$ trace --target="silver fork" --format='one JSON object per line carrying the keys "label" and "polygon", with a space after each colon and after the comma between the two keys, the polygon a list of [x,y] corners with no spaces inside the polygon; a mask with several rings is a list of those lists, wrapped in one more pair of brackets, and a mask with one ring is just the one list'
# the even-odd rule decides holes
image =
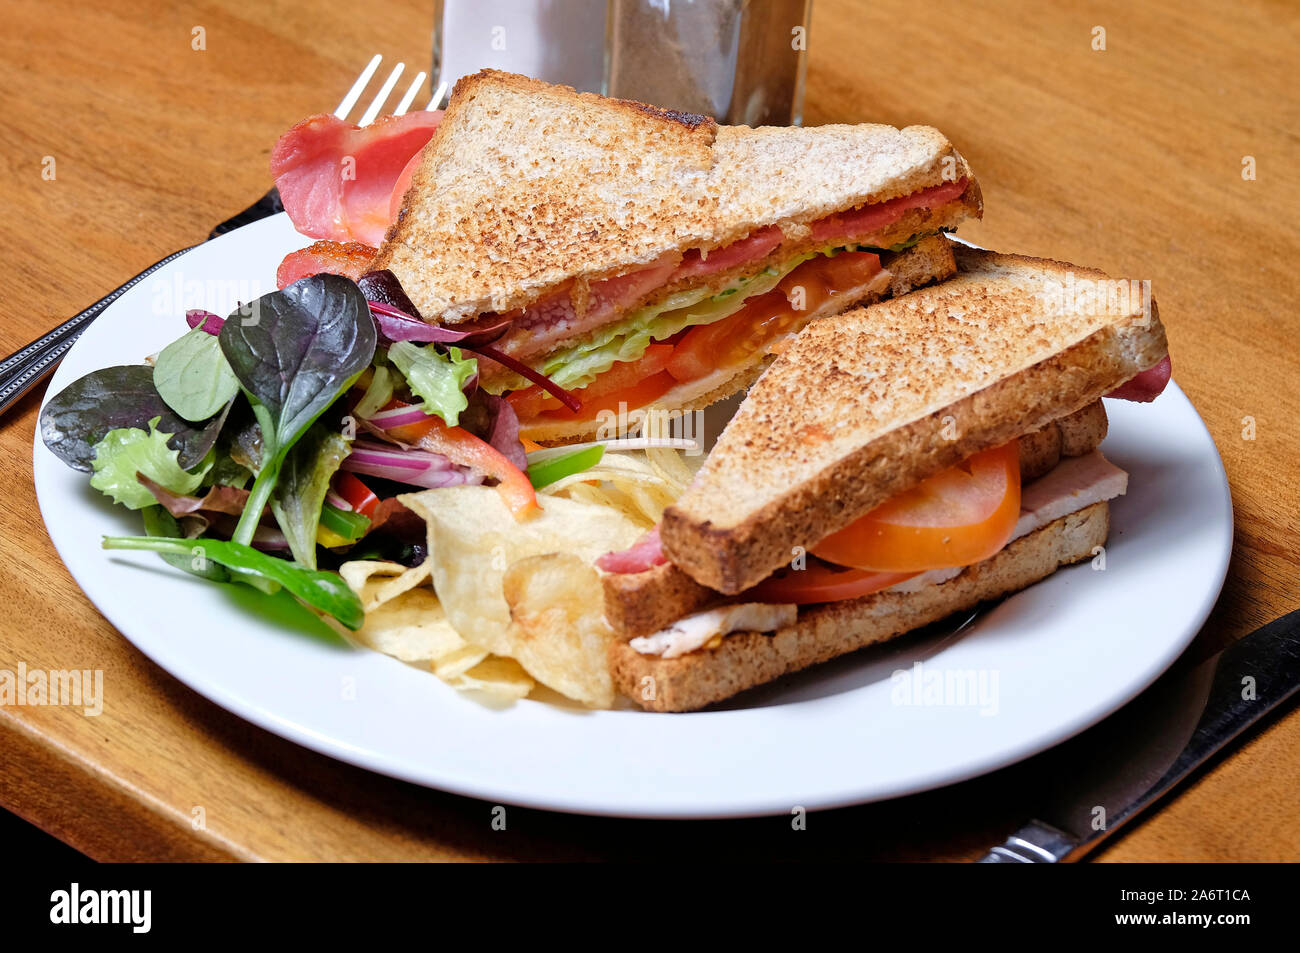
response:
{"label": "silver fork", "polygon": [[[148,268],[59,326],[0,361],[0,415],[54,369],[87,326],[110,304],[143,279],[198,246],[194,245],[173,253]],[[278,190],[274,188],[248,208],[213,228],[205,242],[247,224],[283,211]],[[359,75],[332,115],[345,121],[379,68],[383,56],[376,53]],[[378,117],[405,69],[404,63],[398,62],[356,124],[365,127]],[[392,115],[401,115],[407,112],[424,83],[427,74],[421,70],[413,79]],[[437,88],[425,110],[436,109],[448,90],[445,81]]]}

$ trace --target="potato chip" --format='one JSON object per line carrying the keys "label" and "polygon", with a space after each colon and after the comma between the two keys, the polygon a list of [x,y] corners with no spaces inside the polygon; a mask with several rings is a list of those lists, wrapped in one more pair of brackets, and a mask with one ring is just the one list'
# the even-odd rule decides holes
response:
{"label": "potato chip", "polygon": [[[694,478],[695,471],[688,463],[680,451],[668,448],[650,448],[645,451],[647,460],[654,472],[671,486],[674,492],[674,501]],[[704,460],[703,455],[696,458],[696,468]]]}
{"label": "potato chip", "polygon": [[[645,533],[645,526],[612,507],[555,496],[540,495],[541,513],[523,522],[515,520],[495,490],[479,486],[461,486],[401,496],[402,502],[428,521],[430,558],[434,587],[450,624],[467,641],[500,656],[518,658],[533,677],[563,693],[565,688],[550,681],[558,676],[549,664],[550,652],[528,651],[531,660],[546,659],[537,670],[517,654],[525,634],[518,626],[512,631],[511,613],[502,588],[506,569],[524,558],[555,553],[569,553],[587,567],[606,552],[627,548]],[[603,604],[597,586],[591,609],[600,613]],[[577,684],[585,685],[588,677],[583,674]],[[605,666],[603,651],[598,664]]]}
{"label": "potato chip", "polygon": [[521,666],[513,659],[494,656],[486,659],[450,681],[458,690],[483,692],[501,700],[515,700],[525,698],[535,686],[535,682]]}
{"label": "potato chip", "polygon": [[596,708],[613,707],[614,689],[607,662],[608,647],[615,637],[604,618],[602,586],[594,568],[568,552],[527,557],[512,563],[502,579],[503,593],[511,614],[510,634],[514,657],[538,680],[562,694]]}
{"label": "potato chip", "polygon": [[596,467],[562,478],[540,492],[613,507],[648,528],[661,520],[664,509],[678,497],[693,474],[682,460],[679,451],[667,448],[653,448],[644,451],[622,452],[608,452]]}
{"label": "potato chip", "polygon": [[434,659],[431,666],[434,674],[444,681],[455,686],[457,678],[489,657],[490,653],[480,646],[464,643],[461,647],[441,657]]}
{"label": "potato chip", "polygon": [[414,588],[400,594],[367,612],[363,627],[352,635],[354,640],[365,646],[406,662],[433,662],[465,648],[466,643],[448,621],[436,595],[429,588]]}
{"label": "potato chip", "polygon": [[595,487],[585,484],[574,484],[565,488],[562,494],[567,498],[599,506],[613,508],[645,529],[652,527],[656,520],[655,516],[645,513],[624,493],[611,483],[605,483]]}
{"label": "potato chip", "polygon": [[487,691],[510,698],[519,697],[519,679],[503,679],[501,691],[494,691],[492,678],[466,679],[460,677],[489,658],[489,652],[484,648],[467,643],[450,624],[439,600],[431,588],[419,586],[430,579],[431,565],[428,561],[413,570],[396,563],[359,559],[340,566],[340,573],[363,600],[367,613],[363,629],[347,635],[356,643],[409,663],[426,663],[439,678],[458,689]]}
{"label": "potato chip", "polygon": [[339,570],[341,576],[360,598],[367,613],[386,602],[428,580],[432,571],[428,559],[418,567],[410,568],[398,563],[373,560],[355,560],[343,564]]}

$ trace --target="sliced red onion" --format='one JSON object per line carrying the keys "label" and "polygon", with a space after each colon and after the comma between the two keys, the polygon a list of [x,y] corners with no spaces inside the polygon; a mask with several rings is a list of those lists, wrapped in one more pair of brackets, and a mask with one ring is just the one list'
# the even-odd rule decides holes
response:
{"label": "sliced red onion", "polygon": [[346,512],[351,512],[353,508],[347,501],[331,488],[327,490],[325,501],[336,508]]}
{"label": "sliced red onion", "polygon": [[369,418],[359,418],[358,422],[361,428],[371,436],[403,449],[410,449],[413,445],[396,438],[392,434],[373,424]]}
{"label": "sliced red onion", "polygon": [[428,488],[438,488],[480,481],[441,454],[418,450],[398,450],[383,444],[359,441],[353,444],[352,453],[342,462],[342,468],[357,473]]}
{"label": "sliced red onion", "polygon": [[369,418],[370,422],[381,429],[386,429],[420,423],[428,419],[429,415],[423,410],[423,404],[418,404],[377,412]]}
{"label": "sliced red onion", "polygon": [[200,309],[194,309],[186,311],[186,321],[191,329],[199,328],[212,335],[217,335],[224,323],[225,319],[216,314]]}

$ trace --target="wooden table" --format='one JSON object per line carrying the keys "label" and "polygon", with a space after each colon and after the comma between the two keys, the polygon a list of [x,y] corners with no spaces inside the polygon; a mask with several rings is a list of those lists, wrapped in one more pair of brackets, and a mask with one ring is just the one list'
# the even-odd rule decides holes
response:
{"label": "wooden table", "polygon": [[[817,0],[810,46],[806,122],[933,123],[963,150],[983,183],[988,216],[962,233],[990,247],[1079,261],[1123,276],[1151,277],[1169,333],[1177,381],[1199,408],[1224,457],[1236,507],[1237,533],[1229,581],[1196,651],[1236,638],[1300,603],[1297,462],[1300,458],[1296,167],[1300,106],[1294,79],[1300,20],[1284,3],[1092,4],[1087,12],[1034,3],[944,3],[922,13],[913,2]],[[97,859],[511,859],[687,856],[965,859],[1003,836],[1033,805],[1032,778],[1010,771],[921,797],[813,816],[807,832],[794,834],[787,819],[657,825],[512,810],[507,832],[492,831],[488,804],[395,782],[306,751],[228,715],[156,668],[97,614],[57,558],[37,513],[30,468],[39,391],[1,421],[0,668],[102,668],[109,702],[98,719],[57,708],[0,708],[0,803]],[[251,4],[214,0],[184,15],[169,3],[106,4],[11,0],[0,46],[4,183],[0,238],[10,283],[4,298],[0,352],[16,348],[169,251],[190,244],[267,189],[267,156],[278,134],[303,115],[328,110],[374,50],[426,67],[431,24],[428,4],[318,2]],[[1102,853],[1102,860],[1300,859],[1300,715],[1292,712]],[[53,182],[41,177],[46,155],[57,163]],[[1105,27],[1105,51],[1093,50],[1095,27]],[[1242,178],[1246,156],[1254,157],[1256,178]],[[1246,417],[1255,421],[1255,440],[1242,439]],[[199,26],[207,49],[192,49]]]}

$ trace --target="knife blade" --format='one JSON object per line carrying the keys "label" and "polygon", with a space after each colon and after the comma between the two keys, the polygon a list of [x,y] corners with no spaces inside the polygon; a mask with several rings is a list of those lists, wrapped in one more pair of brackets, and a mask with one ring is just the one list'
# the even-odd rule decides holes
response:
{"label": "knife blade", "polygon": [[1196,769],[1239,738],[1249,728],[1300,690],[1300,610],[1296,610],[1258,629],[1200,663],[1181,660],[1136,699],[1094,727],[1049,753],[1037,773],[1045,779],[1046,795],[1039,815],[981,858],[979,863],[1046,863],[1078,860],[1170,791]]}

